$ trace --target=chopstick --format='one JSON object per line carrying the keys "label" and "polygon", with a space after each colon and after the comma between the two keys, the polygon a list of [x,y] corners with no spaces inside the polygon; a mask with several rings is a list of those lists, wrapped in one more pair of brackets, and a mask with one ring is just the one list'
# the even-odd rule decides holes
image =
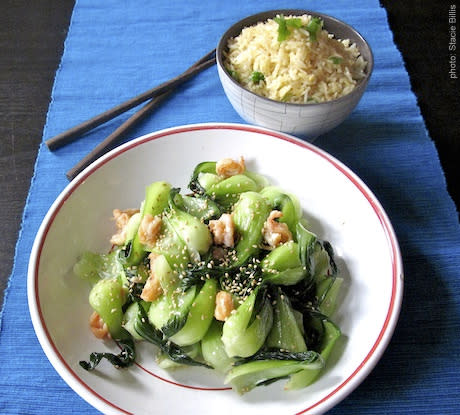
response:
{"label": "chopstick", "polygon": [[78,175],[83,170],[98,158],[110,150],[121,138],[130,129],[152,112],[168,97],[175,91],[172,89],[154,98],[134,114],[126,121],[122,124],[104,140],[99,144],[87,155],[66,173],[66,176],[70,181]]}
{"label": "chopstick", "polygon": [[184,72],[175,78],[162,84],[107,111],[51,139],[46,142],[50,149],[54,149],[64,145],[72,141],[79,135],[136,106],[140,103],[147,100],[149,96],[153,97],[148,103],[130,117],[80,161],[65,174],[70,181],[74,178],[91,163],[114,147],[114,146],[130,129],[161,105],[160,104],[174,92],[178,86],[199,72],[215,64],[216,60],[214,55],[215,49],[196,62]]}
{"label": "chopstick", "polygon": [[215,63],[215,49],[214,49],[196,62],[181,74],[170,80],[163,83],[104,112],[76,126],[45,141],[46,144],[50,150],[56,149],[74,140],[79,136],[85,133],[127,111],[150,99],[157,97],[168,91],[173,89],[191,78],[198,73],[207,68]]}

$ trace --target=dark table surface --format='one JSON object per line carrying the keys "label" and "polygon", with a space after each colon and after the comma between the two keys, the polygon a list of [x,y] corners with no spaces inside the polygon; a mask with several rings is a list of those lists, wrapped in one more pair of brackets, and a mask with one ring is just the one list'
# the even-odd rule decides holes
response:
{"label": "dark table surface", "polygon": [[[0,6],[0,231],[0,304],[3,300],[3,293],[12,268],[16,242],[36,156],[46,118],[55,72],[59,64],[74,2],[74,0],[43,0],[39,1],[17,0],[2,0]],[[446,177],[448,190],[459,209],[460,203],[460,188],[456,170],[460,153],[459,126],[459,80],[451,78],[450,57],[453,53],[448,49],[453,37],[449,21],[449,7],[456,2],[409,0],[402,2],[381,0],[381,5],[386,8],[396,44],[400,50],[429,133],[436,145]]]}

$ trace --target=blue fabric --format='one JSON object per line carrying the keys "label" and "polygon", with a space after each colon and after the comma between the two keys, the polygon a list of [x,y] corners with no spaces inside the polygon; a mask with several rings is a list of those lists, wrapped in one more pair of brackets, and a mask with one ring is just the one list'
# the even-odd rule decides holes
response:
{"label": "blue fabric", "polygon": [[[446,184],[435,147],[427,134],[400,55],[393,42],[385,11],[376,0],[311,0],[307,1],[291,0],[288,7],[309,9],[335,16],[352,24],[368,39],[375,54],[375,70],[367,91],[353,114],[338,128],[317,140],[315,144],[337,157],[358,174],[376,194],[390,217],[400,242],[405,268],[405,290],[401,317],[393,338],[381,361],[361,386],[333,410],[330,414],[460,414],[459,387],[460,277],[460,235],[456,209],[446,190]],[[74,10],[61,64],[56,76],[50,107],[43,135],[44,140],[178,74],[215,46],[224,29],[242,17],[261,11],[280,8],[279,1],[250,2],[245,0],[222,1],[170,0],[108,0],[101,2],[78,0]],[[66,185],[65,172],[130,115],[132,111],[102,126],[71,145],[52,153],[41,144],[17,246],[15,261],[1,317],[0,356],[0,414],[84,414],[97,412],[66,385],[47,360],[34,334],[27,307],[26,282],[28,258],[36,232],[48,208]],[[215,66],[197,76],[131,133],[132,137],[167,127],[198,122],[243,122],[229,104],[220,85]]]}

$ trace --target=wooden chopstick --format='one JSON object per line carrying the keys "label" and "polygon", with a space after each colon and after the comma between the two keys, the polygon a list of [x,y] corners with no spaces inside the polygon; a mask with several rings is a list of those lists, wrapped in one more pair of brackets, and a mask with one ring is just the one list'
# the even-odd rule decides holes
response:
{"label": "wooden chopstick", "polygon": [[99,144],[87,155],[65,174],[70,181],[74,178],[83,170],[98,158],[113,148],[116,143],[134,126],[157,108],[162,102],[174,92],[174,88],[154,98],[150,101],[121,125],[104,140]]}
{"label": "wooden chopstick", "polygon": [[[116,143],[134,126],[152,112],[168,97],[178,88],[176,84],[176,88],[172,87],[161,94],[152,99],[144,106],[129,118],[96,147],[65,174],[70,181],[89,165],[98,158],[113,148]],[[215,64],[215,58],[216,57],[203,61],[204,57],[188,70],[194,73],[199,67],[199,70],[203,70],[212,65]]]}
{"label": "wooden chopstick", "polygon": [[50,150],[56,149],[74,140],[79,136],[131,109],[148,100],[156,97],[180,85],[201,71],[207,68],[215,63],[215,48],[196,62],[181,74],[172,79],[161,84],[106,111],[76,126],[45,141],[46,144]]}

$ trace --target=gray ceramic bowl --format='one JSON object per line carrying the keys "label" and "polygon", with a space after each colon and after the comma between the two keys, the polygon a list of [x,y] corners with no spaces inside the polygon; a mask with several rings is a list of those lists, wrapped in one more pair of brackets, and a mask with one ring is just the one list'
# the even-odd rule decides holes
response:
{"label": "gray ceramic bowl", "polygon": [[[336,127],[346,119],[356,106],[361,98],[366,88],[373,69],[373,54],[367,42],[357,31],[347,24],[330,16],[307,10],[285,9],[264,12],[250,16],[232,25],[221,38],[217,47],[217,66],[220,79],[224,90],[230,102],[238,114],[249,123],[284,132],[301,136],[308,140],[312,140],[318,136]],[[260,96],[242,87],[225,69],[223,53],[227,47],[229,39],[238,36],[243,28],[262,22],[279,14],[287,15],[298,15],[309,14],[323,19],[325,29],[339,39],[349,39],[356,44],[362,56],[367,62],[366,75],[357,85],[352,92],[335,100],[320,103],[300,104],[288,103],[277,101]]]}

